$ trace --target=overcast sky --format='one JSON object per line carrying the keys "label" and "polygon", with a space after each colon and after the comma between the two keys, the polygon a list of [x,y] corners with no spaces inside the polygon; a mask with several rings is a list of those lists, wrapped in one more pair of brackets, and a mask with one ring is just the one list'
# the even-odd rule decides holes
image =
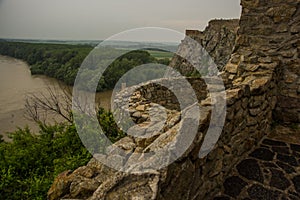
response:
{"label": "overcast sky", "polygon": [[154,26],[168,28],[184,33],[185,29],[198,29],[203,30],[210,19],[219,18],[239,18],[241,11],[240,0],[142,0],[0,0],[0,38],[44,39],[59,39],[63,40],[84,39],[92,39],[101,40],[123,31],[134,28]]}

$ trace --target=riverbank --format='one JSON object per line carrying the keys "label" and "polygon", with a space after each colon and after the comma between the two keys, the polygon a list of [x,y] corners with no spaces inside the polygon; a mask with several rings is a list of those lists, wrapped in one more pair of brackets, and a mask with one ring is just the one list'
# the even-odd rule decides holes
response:
{"label": "riverbank", "polygon": [[[56,86],[62,83],[55,79],[42,75],[31,75],[30,70],[28,64],[21,60],[10,57],[0,55],[0,82],[1,80],[0,89],[0,133],[5,138],[3,139],[8,140],[7,134],[5,133],[15,131],[17,127],[24,128],[27,124],[34,132],[38,131],[38,127],[36,123],[26,118],[25,117],[25,102],[27,94],[34,94],[47,93],[48,86]],[[110,102],[112,91],[107,91],[105,92],[97,93],[96,98],[100,105],[106,109],[110,109]],[[63,121],[57,117],[49,116],[48,123],[52,123],[56,121]]]}

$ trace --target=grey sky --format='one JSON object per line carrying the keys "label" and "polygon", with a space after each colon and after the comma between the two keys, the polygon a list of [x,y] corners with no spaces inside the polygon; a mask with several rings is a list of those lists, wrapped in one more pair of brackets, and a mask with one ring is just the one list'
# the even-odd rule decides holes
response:
{"label": "grey sky", "polygon": [[198,29],[203,30],[209,20],[216,18],[239,18],[241,10],[240,5],[240,0],[137,0],[0,0],[0,38],[46,39],[105,39],[110,36],[129,29],[148,26],[162,27],[176,30],[183,33],[185,29]]}

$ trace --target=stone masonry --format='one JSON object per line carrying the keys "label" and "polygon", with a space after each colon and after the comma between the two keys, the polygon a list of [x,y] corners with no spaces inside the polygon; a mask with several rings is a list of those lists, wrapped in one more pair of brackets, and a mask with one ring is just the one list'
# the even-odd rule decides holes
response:
{"label": "stone masonry", "polygon": [[[288,127],[280,125],[275,125],[272,130],[272,134],[266,136],[260,141],[258,146],[254,147],[243,160],[242,160],[233,168],[224,182],[219,194],[213,199],[218,200],[249,199],[268,200],[272,199],[293,200],[300,199],[300,177],[300,154],[299,127]],[[295,137],[299,139],[295,141]],[[282,136],[284,132],[284,139]]]}
{"label": "stone masonry", "polygon": [[[238,198],[241,193],[247,199],[288,199],[299,199],[299,176],[295,175],[291,180],[283,179],[291,172],[298,170],[299,160],[298,146],[292,143],[278,141],[267,138],[271,131],[270,127],[273,122],[279,120],[287,123],[292,122],[299,122],[299,80],[300,4],[300,0],[240,0],[243,8],[235,43],[229,61],[220,75],[225,83],[225,95],[217,96],[226,100],[226,115],[224,127],[218,127],[217,122],[212,120],[212,111],[219,103],[212,96],[219,93],[218,86],[215,81],[217,77],[204,77],[190,81],[196,90],[202,89],[196,93],[201,114],[197,133],[190,146],[177,160],[170,165],[158,170],[148,167],[145,174],[135,174],[119,172],[111,169],[93,159],[85,166],[79,168],[73,172],[68,171],[61,174],[57,177],[47,195],[50,200],[57,199],[139,199],[180,200],[225,199]],[[126,159],[121,161],[125,164],[131,164],[134,155],[140,155],[139,159],[144,159],[143,154],[147,152],[154,152],[158,149],[169,146],[170,142],[180,143],[182,139],[178,130],[182,129],[183,113],[194,107],[185,107],[180,110],[172,93],[154,82],[150,82],[144,86],[136,86],[134,95],[122,93],[130,96],[131,116],[139,126],[146,126],[150,122],[147,113],[148,109],[155,104],[161,104],[167,108],[167,120],[160,132],[148,138],[135,138],[129,135],[114,144],[126,152]],[[216,129],[221,128],[221,136],[208,155],[199,158],[199,151],[208,132],[209,125]],[[266,181],[271,185],[271,190],[261,184]],[[157,161],[151,156],[147,158],[149,163]],[[117,104],[122,108],[122,98]],[[222,110],[216,113],[218,118]],[[116,156],[113,151],[109,156]],[[159,123],[160,119],[156,119],[155,123]],[[166,99],[161,96],[165,95]]]}
{"label": "stone masonry", "polygon": [[[186,36],[198,42],[207,52],[209,54],[220,70],[224,67],[230,58],[231,53],[234,47],[239,23],[239,20],[235,19],[230,20],[214,20],[210,21],[208,26],[203,32],[196,30],[186,30]],[[176,54],[171,61],[170,65],[184,75],[192,75],[195,71],[194,67],[183,58]],[[190,48],[190,47],[185,38],[180,45],[177,52],[183,52]],[[192,56],[194,54],[189,54]]]}

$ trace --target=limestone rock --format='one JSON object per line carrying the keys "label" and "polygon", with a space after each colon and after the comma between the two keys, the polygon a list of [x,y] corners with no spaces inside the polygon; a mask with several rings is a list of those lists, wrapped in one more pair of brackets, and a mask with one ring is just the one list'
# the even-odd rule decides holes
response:
{"label": "limestone rock", "polygon": [[63,172],[56,177],[51,187],[48,192],[48,199],[50,200],[54,200],[58,199],[66,194],[67,194],[70,192],[69,188],[71,184],[71,180],[69,176],[70,176],[71,172],[72,171],[66,171],[64,172]]}

